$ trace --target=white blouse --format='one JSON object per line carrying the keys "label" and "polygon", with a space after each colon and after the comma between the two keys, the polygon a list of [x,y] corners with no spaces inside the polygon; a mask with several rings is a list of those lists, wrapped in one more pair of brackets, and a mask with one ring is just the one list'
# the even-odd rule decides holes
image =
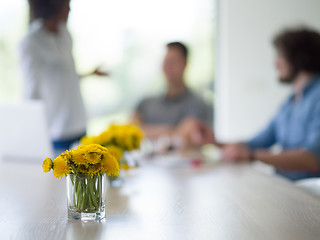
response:
{"label": "white blouse", "polygon": [[71,139],[85,132],[86,126],[86,119],[84,106],[80,91],[79,78],[78,74],[76,73],[74,61],[72,54],[72,40],[65,24],[61,24],[57,33],[52,33],[44,28],[42,21],[36,20],[31,24],[27,35],[20,44],[20,56],[23,80],[24,85],[23,90],[23,95],[25,99],[39,99],[44,102],[48,123],[50,135],[52,140],[66,140]]}

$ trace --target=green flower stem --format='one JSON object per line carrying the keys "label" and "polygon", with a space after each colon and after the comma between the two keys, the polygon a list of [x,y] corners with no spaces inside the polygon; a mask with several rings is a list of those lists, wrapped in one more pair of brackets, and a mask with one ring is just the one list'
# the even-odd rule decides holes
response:
{"label": "green flower stem", "polygon": [[79,199],[79,209],[83,210],[87,208],[87,203],[88,205],[87,201],[88,203],[86,196],[87,195],[85,191],[86,191],[86,184],[85,180],[87,179],[82,178],[81,181],[81,188],[80,193],[81,199]]}
{"label": "green flower stem", "polygon": [[76,180],[75,191],[77,192],[76,207],[79,209],[81,209],[81,204],[83,201],[83,187],[84,183],[82,182],[85,180],[80,177],[76,176]]}
{"label": "green flower stem", "polygon": [[[76,203],[76,191],[73,191],[73,204],[75,207]],[[74,175],[70,175],[70,179],[73,187],[75,184],[75,180]]]}
{"label": "green flower stem", "polygon": [[102,194],[101,196],[102,190],[102,180],[100,177],[98,180],[98,187],[97,194],[97,198],[99,201],[99,206],[103,205],[102,204]]}
{"label": "green flower stem", "polygon": [[89,192],[89,196],[91,199],[92,204],[94,208],[97,208],[98,206],[97,200],[95,194],[97,194],[97,190],[96,190],[94,185],[94,181],[93,180],[95,179],[89,179],[91,180],[87,179],[89,180],[88,188]]}
{"label": "green flower stem", "polygon": [[98,210],[102,204],[102,176],[94,176],[91,178],[90,176],[76,175],[71,175],[70,178],[73,188],[73,205],[80,211],[89,211],[89,212]]}

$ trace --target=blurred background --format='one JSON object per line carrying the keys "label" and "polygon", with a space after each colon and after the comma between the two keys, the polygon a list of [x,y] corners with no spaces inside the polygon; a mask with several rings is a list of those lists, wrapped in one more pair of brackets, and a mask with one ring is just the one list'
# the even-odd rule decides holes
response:
{"label": "blurred background", "polygon": [[275,53],[272,44],[273,36],[285,28],[299,26],[308,26],[320,31],[320,1],[316,0],[258,0],[219,0],[217,9],[218,17],[218,27],[217,36],[218,40],[217,74],[215,85],[216,103],[215,101],[216,119],[215,125],[219,139],[234,141],[250,138],[254,135],[270,121],[291,89],[278,83],[274,65]]}
{"label": "blurred background", "polygon": [[[110,76],[106,78],[91,76],[81,81],[81,88],[89,119],[88,126],[88,134],[99,134],[110,122],[123,122],[127,121],[136,105],[143,97],[160,93],[164,90],[165,84],[161,66],[166,49],[166,43],[172,41],[184,41],[190,49],[190,56],[186,79],[190,87],[196,91],[206,101],[212,103],[213,99],[213,91],[216,27],[216,2],[208,0],[160,0],[153,1],[139,0],[134,2],[129,0],[112,1],[94,0],[90,1],[72,0],[70,16],[68,26],[73,38],[74,46],[73,50],[78,73],[82,74],[93,71],[96,66],[110,72]],[[27,1],[19,0],[6,1],[0,0],[0,102],[20,101],[21,92],[21,79],[17,51],[17,46],[25,34],[28,26],[28,8]]]}
{"label": "blurred background", "polygon": [[[97,65],[112,73],[108,78],[89,77],[82,81],[81,86],[89,118],[88,134],[98,134],[109,122],[123,122],[127,120],[139,100],[145,96],[161,92],[165,87],[161,67],[166,42],[179,40],[187,43],[191,51],[186,78],[190,85],[204,100],[215,105],[215,128],[218,138],[225,141],[239,140],[252,136],[270,119],[291,89],[278,83],[273,64],[274,53],[271,43],[273,36],[285,27],[304,25],[320,30],[320,0],[259,0],[164,0],[153,1],[141,0],[135,1],[123,0],[113,1],[93,0],[89,1],[79,0],[72,0],[69,27],[74,43],[74,55],[78,72],[83,73],[90,72]],[[28,28],[28,11],[27,2],[23,0],[0,0],[0,102],[16,102],[20,100],[21,84],[17,52],[17,47]]]}

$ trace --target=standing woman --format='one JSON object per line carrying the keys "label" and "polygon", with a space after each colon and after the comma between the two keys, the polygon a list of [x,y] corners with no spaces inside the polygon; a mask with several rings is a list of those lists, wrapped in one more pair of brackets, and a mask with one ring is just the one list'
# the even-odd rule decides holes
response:
{"label": "standing woman", "polygon": [[[70,9],[69,4],[71,0],[29,0],[30,12],[30,22],[29,31],[21,43],[20,52],[21,67],[23,76],[23,99],[42,100],[44,103],[48,123],[50,135],[56,154],[69,148],[72,143],[80,139],[86,132],[86,119],[84,106],[80,91],[79,81],[80,77],[76,72],[72,51],[72,40],[66,26]],[[94,73],[101,75],[100,72],[95,71]]]}

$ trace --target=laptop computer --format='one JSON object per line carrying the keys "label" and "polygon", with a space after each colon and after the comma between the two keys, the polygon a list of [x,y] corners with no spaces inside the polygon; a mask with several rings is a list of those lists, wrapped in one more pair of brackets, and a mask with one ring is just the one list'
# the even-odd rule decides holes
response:
{"label": "laptop computer", "polygon": [[28,101],[16,104],[0,104],[0,159],[7,161],[41,162],[47,157],[53,157],[53,148],[50,139],[43,103],[40,101]]}

